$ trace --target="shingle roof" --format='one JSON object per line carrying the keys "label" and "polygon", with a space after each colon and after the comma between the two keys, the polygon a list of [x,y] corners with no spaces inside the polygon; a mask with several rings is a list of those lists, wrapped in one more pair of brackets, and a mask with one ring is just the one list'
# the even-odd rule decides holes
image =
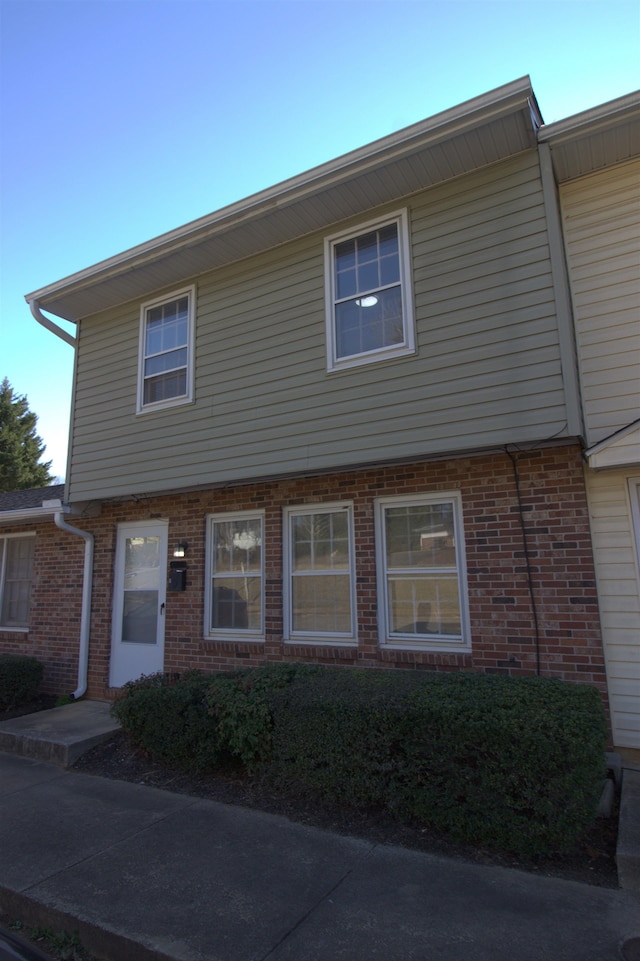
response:
{"label": "shingle roof", "polygon": [[23,510],[34,508],[41,508],[44,501],[59,499],[61,502],[64,497],[64,484],[32,489],[0,493],[0,513],[8,511]]}

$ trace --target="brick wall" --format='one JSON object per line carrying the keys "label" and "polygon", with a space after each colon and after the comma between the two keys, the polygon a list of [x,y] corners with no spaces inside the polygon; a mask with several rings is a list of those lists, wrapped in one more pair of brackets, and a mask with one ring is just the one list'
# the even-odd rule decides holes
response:
{"label": "brick wall", "polygon": [[[543,675],[594,683],[606,695],[606,684],[581,456],[578,446],[561,446],[513,454],[501,453],[300,478],[104,505],[100,517],[72,522],[93,532],[96,538],[88,693],[99,698],[108,693],[111,602],[117,525],[161,517],[169,519],[169,543],[188,541],[188,590],[167,595],[165,669],[172,672],[192,667],[215,671],[274,660],[303,660],[315,662],[443,670],[469,670],[520,675],[535,674],[538,661]],[[379,650],[377,632],[374,497],[460,490],[463,506],[472,645],[470,653],[438,653],[396,649]],[[342,501],[354,502],[358,644],[352,647],[289,645],[282,642],[282,508],[289,505]],[[206,514],[214,512],[257,510],[265,511],[266,636],[264,643],[203,640]],[[58,680],[76,656],[83,543],[69,534],[43,532],[38,537],[38,571],[32,628],[24,640],[10,641],[51,661],[47,679]],[[537,633],[528,575],[533,586]],[[6,635],[0,634],[0,648],[6,649]]]}

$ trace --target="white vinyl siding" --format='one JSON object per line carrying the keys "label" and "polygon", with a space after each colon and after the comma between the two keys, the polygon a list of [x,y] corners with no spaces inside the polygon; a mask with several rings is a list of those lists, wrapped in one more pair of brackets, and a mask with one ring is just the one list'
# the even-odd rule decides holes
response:
{"label": "white vinyl siding", "polygon": [[26,630],[29,625],[29,616],[35,537],[31,535],[0,537],[0,630]]}
{"label": "white vinyl siding", "polygon": [[340,503],[286,508],[284,512],[284,596],[285,600],[284,641],[302,643],[355,643],[356,629],[353,510],[351,505]]}
{"label": "white vinyl siding", "polygon": [[468,650],[470,646],[464,541],[460,495],[454,491],[430,495],[381,498],[376,501],[376,539],[378,582],[378,611],[379,639],[381,647],[395,647],[428,650]]}
{"label": "white vinyl siding", "polygon": [[640,575],[639,571],[640,529],[640,471],[630,476],[621,470],[587,471],[586,476],[598,589],[601,625],[604,645],[614,744],[618,747],[640,749]]}
{"label": "white vinyl siding", "polygon": [[579,355],[579,363],[587,429],[587,444],[592,446],[638,418],[640,414],[640,327],[638,316],[640,301],[640,161],[635,161],[560,186]]}
{"label": "white vinyl siding", "polygon": [[[315,234],[197,278],[195,403],[157,411],[152,418],[135,416],[136,364],[139,304],[134,303],[83,319],[80,325],[70,478],[70,501],[244,481],[287,473],[325,470],[402,458],[451,453],[514,442],[529,443],[562,433],[566,415],[544,209],[536,153],[532,152],[412,196],[408,208],[417,341],[416,353],[327,375],[324,282],[324,233]],[[344,223],[345,233],[363,223],[362,215]],[[398,208],[377,211],[380,223]]]}
{"label": "white vinyl siding", "polygon": [[260,513],[241,513],[210,514],[207,519],[207,566],[205,612],[205,637],[215,638],[230,637],[247,640],[261,640],[264,636],[264,515]]}

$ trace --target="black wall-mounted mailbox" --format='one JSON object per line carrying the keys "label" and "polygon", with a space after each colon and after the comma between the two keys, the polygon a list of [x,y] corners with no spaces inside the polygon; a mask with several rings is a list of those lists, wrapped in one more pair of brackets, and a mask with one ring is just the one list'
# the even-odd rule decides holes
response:
{"label": "black wall-mounted mailbox", "polygon": [[168,591],[184,591],[186,588],[186,576],[187,568],[185,562],[171,562],[170,567],[168,581]]}

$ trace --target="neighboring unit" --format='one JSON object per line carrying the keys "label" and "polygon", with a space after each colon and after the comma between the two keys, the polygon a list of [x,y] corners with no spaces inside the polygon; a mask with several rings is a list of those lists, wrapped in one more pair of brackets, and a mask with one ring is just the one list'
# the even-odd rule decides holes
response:
{"label": "neighboring unit", "polygon": [[[581,406],[585,385],[583,329],[568,278],[563,235],[574,171],[560,171],[559,125],[545,129],[527,77],[454,108],[27,296],[35,318],[76,347],[65,521],[0,515],[7,538],[36,530],[29,624],[0,624],[1,648],[36,653],[46,662],[50,687],[67,669],[69,686],[103,698],[141,674],[194,667],[214,671],[278,660],[549,676],[595,684],[608,698],[582,451],[627,424],[620,409],[597,437]],[[41,540],[74,562],[74,619],[55,619],[55,639],[37,613],[54,580],[37,562]],[[615,162],[621,169],[638,156],[639,99],[626,97],[623,114],[616,104],[602,107],[598,116],[616,115]],[[604,128],[584,171],[609,176],[611,134]],[[76,338],[61,330],[43,311],[76,324]]]}
{"label": "neighboring unit", "polygon": [[577,340],[580,381],[585,415],[586,475],[614,739],[618,748],[640,749],[640,200],[640,165],[637,129],[631,125],[638,112],[638,97],[631,96],[547,127],[541,130],[541,142],[548,144],[559,187]]}

